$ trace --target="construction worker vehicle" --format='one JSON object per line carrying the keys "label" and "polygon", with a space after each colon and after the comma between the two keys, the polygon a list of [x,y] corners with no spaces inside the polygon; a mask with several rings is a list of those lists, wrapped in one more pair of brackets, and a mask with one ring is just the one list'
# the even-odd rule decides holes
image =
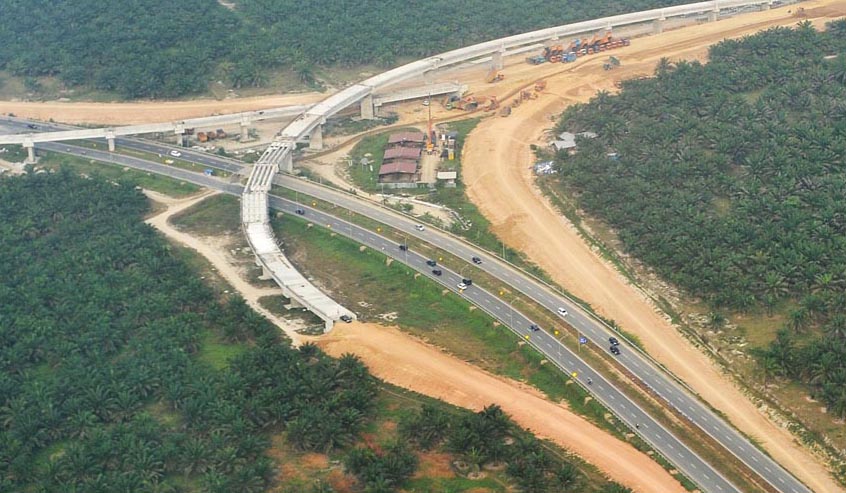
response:
{"label": "construction worker vehicle", "polygon": [[488,83],[494,83],[500,81],[504,79],[504,75],[500,72],[495,69],[492,70],[487,73],[485,80]]}
{"label": "construction worker vehicle", "polygon": [[611,70],[616,68],[620,66],[620,62],[619,59],[613,56],[610,56],[607,62],[603,64],[603,69],[606,70]]}

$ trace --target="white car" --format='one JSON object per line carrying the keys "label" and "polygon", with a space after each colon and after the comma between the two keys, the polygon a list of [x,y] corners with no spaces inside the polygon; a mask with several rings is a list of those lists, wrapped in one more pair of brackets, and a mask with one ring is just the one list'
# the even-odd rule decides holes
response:
{"label": "white car", "polygon": [[462,282],[458,284],[457,287],[459,290],[463,290],[467,288],[469,286],[463,282]]}
{"label": "white car", "polygon": [[179,157],[183,154],[179,151],[175,150],[171,150],[169,154],[174,157]]}
{"label": "white car", "polygon": [[559,315],[563,317],[566,317],[568,314],[567,310],[562,307],[561,307],[557,309],[558,316]]}
{"label": "white car", "polygon": [[419,231],[424,231],[425,229],[423,225],[422,224],[418,224],[414,227]]}

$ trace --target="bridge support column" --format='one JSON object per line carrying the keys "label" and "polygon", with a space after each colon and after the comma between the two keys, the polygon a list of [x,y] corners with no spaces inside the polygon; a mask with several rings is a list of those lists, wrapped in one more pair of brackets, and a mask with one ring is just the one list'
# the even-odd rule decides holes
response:
{"label": "bridge support column", "polygon": [[718,20],[719,16],[719,10],[713,10],[708,13],[708,21],[711,22],[715,22]]}
{"label": "bridge support column", "polygon": [[107,128],[106,133],[106,138],[108,146],[108,151],[111,152],[115,152],[115,135],[113,130]]}
{"label": "bridge support column", "polygon": [[242,117],[240,125],[240,141],[245,142],[250,140],[249,132],[249,128],[250,120],[246,117]]}
{"label": "bridge support column", "polygon": [[663,18],[658,19],[653,22],[653,33],[655,34],[659,34],[663,32],[664,28],[664,24],[665,18],[661,17]]}
{"label": "bridge support column", "polygon": [[500,50],[492,54],[492,69],[499,70],[503,69],[504,65],[504,51]]}
{"label": "bridge support column", "polygon": [[761,5],[761,10],[763,11],[770,10],[772,6],[772,1],[766,3]]}
{"label": "bridge support column", "polygon": [[38,161],[35,153],[34,142],[30,139],[25,139],[23,143],[23,147],[27,150],[27,157],[24,162],[26,164],[34,164]]}
{"label": "bridge support column", "polygon": [[175,123],[174,131],[176,135],[177,145],[184,146],[184,136],[185,130],[184,123]]}
{"label": "bridge support column", "polygon": [[360,106],[361,118],[364,119],[371,120],[375,119],[375,108],[373,103],[373,99],[372,95],[368,95],[361,101]]}
{"label": "bridge support column", "polygon": [[296,143],[292,141],[287,143],[290,150],[288,152],[284,153],[281,161],[279,164],[279,171],[287,173],[293,173],[293,152],[296,148]]}
{"label": "bridge support column", "polygon": [[319,150],[323,149],[323,140],[322,125],[318,125],[312,132],[309,139],[309,148],[312,150]]}
{"label": "bridge support column", "polygon": [[329,333],[332,329],[334,325],[334,321],[330,319],[326,320],[324,320],[324,333]]}

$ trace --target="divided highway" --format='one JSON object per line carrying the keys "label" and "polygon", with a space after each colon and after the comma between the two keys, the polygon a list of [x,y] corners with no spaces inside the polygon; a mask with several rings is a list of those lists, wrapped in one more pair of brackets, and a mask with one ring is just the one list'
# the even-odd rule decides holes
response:
{"label": "divided highway", "polygon": [[[529,335],[529,342],[568,373],[577,371],[583,383],[589,378],[595,383],[587,387],[599,400],[639,433],[706,492],[739,492],[739,490],[600,376],[545,331],[533,332],[528,329],[531,322],[497,297],[474,285],[464,292],[464,296],[508,326],[513,314],[515,332],[521,336]],[[571,301],[527,274],[462,240],[431,228],[421,232],[417,230],[413,219],[357,197],[288,176],[277,176],[276,184],[335,204],[378,221],[433,245],[468,261],[474,256],[482,257],[482,264],[477,267],[523,293],[554,313],[560,306],[568,310],[567,322],[593,343],[608,350],[608,337],[619,335]],[[632,374],[762,477],[778,491],[786,493],[810,493],[809,489],[762,452],[694,396],[688,389],[661,370],[645,355],[623,340],[617,360]],[[239,195],[243,189],[239,183],[226,183],[214,178],[128,156],[54,143],[42,143],[38,148],[76,155],[83,153],[89,158],[122,164]],[[401,261],[406,259],[395,243],[374,233],[310,208],[306,213],[309,219],[329,225],[338,233],[348,236],[373,248],[384,249],[385,253]],[[181,149],[181,159],[232,172],[240,171],[242,163],[210,155]],[[424,258],[413,252],[407,252],[410,265],[454,290],[461,278],[445,269],[442,278],[433,277]],[[174,148],[152,142],[119,138],[119,145],[164,155]],[[270,204],[290,213],[294,207],[290,201],[272,196]],[[18,130],[24,123],[9,121],[0,123]]]}

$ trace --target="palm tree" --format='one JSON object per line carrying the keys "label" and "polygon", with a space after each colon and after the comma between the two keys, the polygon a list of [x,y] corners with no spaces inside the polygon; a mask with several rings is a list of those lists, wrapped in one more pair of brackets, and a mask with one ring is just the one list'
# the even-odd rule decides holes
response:
{"label": "palm tree", "polygon": [[807,327],[809,323],[809,317],[806,310],[803,308],[799,308],[790,312],[788,322],[788,327],[795,333],[799,333],[803,332]]}

